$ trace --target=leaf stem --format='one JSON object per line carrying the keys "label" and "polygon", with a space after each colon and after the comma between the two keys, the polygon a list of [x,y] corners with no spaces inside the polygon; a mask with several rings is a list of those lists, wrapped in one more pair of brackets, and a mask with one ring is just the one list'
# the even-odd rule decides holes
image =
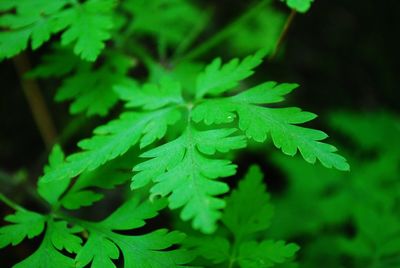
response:
{"label": "leaf stem", "polygon": [[5,194],[0,193],[0,201],[2,202],[11,208],[18,211],[18,210],[20,211],[24,211],[25,209],[10,199],[4,195]]}
{"label": "leaf stem", "polygon": [[250,8],[242,15],[235,20],[205,42],[201,44],[190,52],[180,60],[182,61],[189,60],[196,58],[205,53],[210,49],[218,44],[225,39],[234,32],[237,27],[245,21],[259,12],[268,2],[264,0]]}
{"label": "leaf stem", "polygon": [[239,245],[242,238],[242,236],[240,232],[234,235],[234,240],[230,257],[229,262],[229,268],[233,268],[236,261],[237,256],[236,256],[238,253],[238,245]]}
{"label": "leaf stem", "polygon": [[286,37],[291,25],[297,13],[297,11],[293,9],[292,8],[291,12],[286,21],[282,31],[276,44],[273,52],[270,56],[269,59],[272,60],[277,54],[283,42]]}
{"label": "leaf stem", "polygon": [[13,58],[13,61],[16,69],[19,76],[21,85],[27,101],[30,107],[32,115],[41,135],[42,138],[45,144],[48,149],[54,144],[57,136],[56,129],[49,111],[38,84],[36,80],[32,79],[25,79],[24,76],[31,68],[29,60],[26,54],[23,53]]}
{"label": "leaf stem", "polygon": [[165,61],[167,53],[167,48],[166,41],[164,37],[160,37],[158,40],[157,47],[158,57],[161,62]]}

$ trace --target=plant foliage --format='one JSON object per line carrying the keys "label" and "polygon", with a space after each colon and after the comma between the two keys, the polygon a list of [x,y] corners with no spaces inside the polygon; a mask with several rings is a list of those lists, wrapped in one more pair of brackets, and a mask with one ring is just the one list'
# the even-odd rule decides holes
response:
{"label": "plant foliage", "polygon": [[[50,39],[51,35],[62,32],[61,39],[61,45],[66,46],[72,44],[74,53],[78,55],[84,60],[93,61],[97,58],[103,48],[105,47],[104,42],[111,37],[110,31],[113,27],[112,12],[116,2],[112,0],[90,0],[83,3],[73,0],[60,0],[49,2],[45,0],[31,1],[27,0],[21,1],[6,0],[1,2],[0,7],[1,11],[6,13],[0,17],[0,25],[10,30],[1,33],[0,38],[0,59],[12,57],[28,47],[29,42],[32,49],[37,49]],[[15,8],[16,12],[12,12]]]}
{"label": "plant foliage", "polygon": [[[104,169],[103,179],[99,173],[82,175],[64,197],[61,197],[68,184],[64,182],[60,183],[43,183],[39,179],[38,190],[40,195],[52,207],[51,214],[41,214],[18,207],[16,213],[5,218],[11,224],[0,228],[0,246],[16,245],[26,238],[33,238],[44,232],[44,236],[40,245],[36,251],[26,259],[14,266],[17,267],[53,267],[55,263],[59,267],[85,267],[88,263],[93,267],[116,267],[112,260],[123,258],[125,267],[178,267],[190,261],[192,257],[187,251],[182,249],[172,250],[164,250],[178,243],[184,238],[183,234],[175,231],[170,233],[165,229],[161,229],[140,235],[127,235],[121,234],[116,231],[137,229],[145,225],[145,220],[155,217],[166,204],[165,200],[146,200],[140,193],[136,193],[103,220],[96,222],[73,217],[61,212],[58,208],[62,206],[68,209],[73,209],[90,204],[101,199],[102,195],[89,190],[77,190],[88,186],[95,187],[103,187],[101,181],[106,182],[105,188],[112,187],[113,183],[121,182],[120,178],[113,181],[106,181],[107,175]],[[49,158],[49,165],[45,170],[46,174],[64,162],[63,153],[59,147],[55,147]],[[76,257],[64,254],[63,249]],[[81,238],[85,236],[85,241]]]}
{"label": "plant foliage", "polygon": [[[222,217],[223,228],[217,231],[221,234],[211,237],[197,236],[193,236],[186,242],[188,248],[193,248],[198,257],[205,259],[208,267],[217,264],[223,267],[232,267],[237,264],[241,267],[271,267],[277,264],[285,263],[291,259],[299,248],[296,244],[291,243],[287,244],[281,240],[276,241],[269,239],[258,240],[257,235],[265,238],[265,231],[270,225],[273,212],[272,206],[270,205],[269,196],[262,181],[262,174],[260,170],[257,166],[252,166],[249,170],[245,178],[239,182],[238,189],[233,191],[230,196],[226,198],[227,204]],[[232,237],[231,241],[228,237]]]}
{"label": "plant foliage", "polygon": [[[271,228],[274,235],[289,239],[293,236],[298,235],[310,237],[310,244],[303,244],[303,250],[308,253],[304,259],[304,265],[310,267],[317,267],[325,263],[329,263],[329,267],[337,267],[343,265],[346,258],[351,261],[346,264],[352,267],[396,267],[400,265],[399,228],[400,224],[399,209],[399,194],[400,184],[398,178],[400,155],[398,141],[394,138],[392,146],[388,147],[386,141],[380,138],[389,134],[397,137],[400,133],[399,118],[389,113],[359,114],[348,112],[332,113],[330,120],[332,127],[339,130],[350,138],[354,147],[353,152],[346,152],[352,165],[352,172],[346,174],[316,167],[311,169],[303,164],[299,158],[288,161],[277,155],[273,157],[278,166],[289,176],[289,186],[287,192],[275,200],[276,209],[275,222]],[[323,235],[323,229],[331,229],[330,236]],[[300,225],[296,223],[298,220],[305,223]],[[353,230],[352,234],[346,230]]]}
{"label": "plant foliage", "polygon": [[[0,3],[0,60],[12,58],[30,47],[33,51],[42,47],[44,55],[38,65],[26,75],[25,79],[39,79],[46,82],[56,81],[55,101],[69,101],[72,116],[80,114],[100,123],[93,131],[93,135],[78,142],[77,149],[66,155],[58,144],[54,146],[49,156],[49,162],[37,184],[36,201],[42,204],[44,210],[26,209],[1,195],[1,200],[10,205],[16,212],[5,217],[6,225],[0,228],[0,247],[15,246],[26,238],[41,242],[34,252],[14,267],[185,267],[192,265],[231,267],[270,267],[278,265],[295,265],[293,259],[300,246],[268,237],[268,230],[272,222],[273,211],[260,168],[253,166],[235,190],[229,193],[229,182],[238,169],[237,152],[255,144],[264,148],[269,141],[287,156],[301,155],[306,162],[314,164],[318,161],[326,168],[348,171],[350,166],[333,145],[326,143],[327,134],[311,127],[316,115],[296,107],[286,107],[284,100],[298,85],[294,83],[281,83],[255,79],[255,71],[279,45],[285,16],[271,0],[255,3],[236,20],[207,41],[200,41],[212,32],[204,30],[207,26],[218,27],[213,18],[213,10],[204,4],[187,0],[129,0],[125,1],[103,0],[25,0],[17,1],[5,0]],[[179,231],[169,231],[151,222],[155,217],[166,226],[164,219],[179,209],[179,220],[189,223],[188,237]],[[219,44],[227,45],[236,53],[227,61],[210,53],[210,63],[201,57]],[[307,12],[312,1],[288,1],[288,6],[300,12]],[[362,221],[375,215],[364,212],[353,217]],[[94,220],[85,213],[92,210],[102,213]],[[68,150],[73,147],[68,140],[62,147]],[[310,164],[309,169],[316,170],[322,168]],[[160,211],[167,207],[166,214],[159,215]]]}
{"label": "plant foliage", "polygon": [[[132,110],[124,112],[119,118],[95,129],[93,137],[82,141],[78,144],[82,151],[68,156],[65,162],[43,176],[42,181],[47,182],[68,180],[84,172],[93,170],[123,154],[138,143],[142,148],[151,144],[164,137],[169,126],[183,119],[184,123],[180,124],[182,130],[175,139],[140,155],[152,159],[136,166],[132,169],[137,172],[133,177],[132,189],[141,187],[152,181],[156,184],[151,188],[151,194],[168,196],[169,205],[172,209],[183,207],[181,217],[185,220],[193,219],[193,227],[208,232],[214,231],[216,227],[215,223],[220,217],[219,210],[224,207],[224,201],[214,197],[228,191],[227,184],[214,180],[233,175],[236,171],[230,160],[207,157],[219,152],[225,153],[231,150],[245,147],[247,138],[263,143],[270,134],[276,147],[281,149],[285,154],[294,155],[299,150],[306,161],[314,163],[318,158],[323,165],[341,170],[348,170],[349,166],[344,158],[335,153],[336,147],[320,142],[327,137],[325,133],[296,125],[313,119],[316,115],[302,111],[298,108],[268,108],[261,105],[283,101],[283,96],[290,92],[297,85],[268,82],[248,89],[239,94],[227,97],[214,96],[224,93],[228,93],[237,86],[239,82],[252,74],[254,68],[262,62],[263,53],[259,52],[242,60],[235,59],[223,65],[218,58],[210,64],[197,76],[196,93],[192,101],[186,102],[182,95],[183,88],[179,82],[169,78],[161,79],[159,83],[146,84],[141,87],[134,81],[128,81],[114,88]],[[208,130],[199,130],[197,126],[202,122],[209,126]],[[229,124],[231,128],[218,128],[221,123]]]}

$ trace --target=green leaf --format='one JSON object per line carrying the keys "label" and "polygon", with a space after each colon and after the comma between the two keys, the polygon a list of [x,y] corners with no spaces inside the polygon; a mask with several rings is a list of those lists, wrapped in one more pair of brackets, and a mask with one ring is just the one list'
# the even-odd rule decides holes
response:
{"label": "green leaf", "polygon": [[129,149],[140,141],[142,147],[147,145],[164,136],[168,125],[175,123],[180,118],[180,113],[175,108],[170,107],[159,110],[146,113],[126,112],[121,115],[119,119],[114,120],[103,126],[96,128],[94,132],[95,136],[89,139],[85,139],[77,144],[83,151],[71,155],[66,159],[65,163],[45,174],[41,179],[43,183],[71,178],[75,177],[85,171],[90,171],[95,169],[109,161],[127,152]]}
{"label": "green leaf", "polygon": [[160,80],[159,84],[150,83],[146,84],[141,87],[138,86],[136,81],[132,80],[128,80],[124,82],[124,84],[114,86],[114,89],[122,100],[126,101],[125,106],[129,108],[136,108],[140,107],[146,110],[152,110],[161,108],[169,104],[184,104],[181,94],[181,87],[180,83],[174,81],[165,77],[165,78]]}
{"label": "green leaf", "polygon": [[276,241],[268,240],[259,243],[252,241],[247,242],[243,243],[240,247],[238,256],[238,260],[240,267],[247,268],[261,268],[272,267],[276,264],[283,263],[291,259],[294,255],[299,249],[299,247],[293,243],[287,244],[283,241]]}
{"label": "green leaf", "polygon": [[25,49],[26,49],[29,38],[30,33],[27,29],[23,31],[5,32],[0,32],[0,60],[1,60],[5,58],[10,58],[18,54]]}
{"label": "green leaf", "polygon": [[82,221],[81,224],[89,233],[89,237],[83,248],[78,254],[76,258],[77,267],[83,267],[92,262],[92,267],[116,267],[111,260],[119,258],[118,247],[121,251],[124,259],[124,267],[180,267],[191,260],[191,254],[181,249],[165,250],[173,245],[180,242],[185,236],[177,232],[171,232],[169,233],[165,230],[158,230],[148,234],[133,236],[124,235],[112,231],[115,230],[128,230],[138,228],[145,224],[144,220],[151,218],[157,215],[157,211],[166,205],[163,200],[158,200],[153,202],[147,201],[141,202],[138,197],[135,197],[128,201],[107,218],[102,221],[95,223]]}
{"label": "green leaf", "polygon": [[306,12],[310,9],[311,5],[314,0],[283,0],[286,1],[287,5],[291,8],[299,12],[304,13]]}
{"label": "green leaf", "polygon": [[[119,157],[112,161],[94,170],[95,171],[85,172],[80,175],[68,191],[63,197],[60,202],[66,209],[77,209],[84,206],[89,206],[103,198],[103,194],[100,194],[93,191],[94,187],[106,189],[113,189],[115,186],[123,183],[130,179],[131,175],[128,171],[133,167],[132,154],[128,153],[122,157]],[[87,189],[91,187],[91,190]]]}
{"label": "green leaf", "polygon": [[222,221],[223,224],[212,237],[208,236],[190,236],[184,244],[186,247],[194,251],[197,256],[201,258],[199,264],[207,267],[211,267],[216,264],[222,264],[217,267],[236,267],[236,263],[241,267],[270,267],[275,264],[288,262],[299,248],[296,244],[286,244],[282,241],[263,240],[259,241],[255,239],[265,237],[265,232],[270,224],[272,212],[272,208],[269,202],[269,196],[262,181],[262,175],[260,170],[257,166],[252,166],[243,180],[239,182],[238,189],[232,192],[230,196],[225,200],[227,204],[223,214]]}
{"label": "green leaf", "polygon": [[[70,183],[70,180],[66,180],[59,182],[58,180],[57,182],[43,183],[41,179],[38,182],[38,192],[41,197],[46,200],[49,204],[53,205],[56,204],[59,198],[67,188]],[[52,170],[57,168],[61,166],[64,162],[65,158],[63,151],[59,145],[55,145],[52,150],[49,156],[49,162],[48,166],[45,166],[44,171],[45,174],[52,172]]]}
{"label": "green leaf", "polygon": [[[78,250],[79,244],[80,239],[64,229],[65,224],[63,223],[56,225],[49,223],[42,242],[39,247],[34,253],[24,260],[12,267],[19,268],[30,268],[34,267],[41,268],[52,268],[55,264],[61,268],[69,268],[74,267],[74,260],[64,255],[55,248],[65,248],[71,252]],[[67,237],[60,237],[58,232],[63,230],[63,234]]]}
{"label": "green leaf", "polygon": [[86,66],[86,63],[81,61],[81,59],[77,56],[69,49],[56,44],[54,45],[50,54],[45,54],[41,59],[40,64],[30,71],[28,72],[27,76],[30,77],[48,78],[49,77],[61,77],[70,73],[78,69],[79,66]]}
{"label": "green leaf", "polygon": [[[0,18],[0,26],[9,29],[1,33],[0,34],[0,59],[12,57],[27,48],[29,40],[31,40],[32,49],[36,49],[41,46],[44,42],[48,41],[52,33],[56,31],[55,26],[55,21],[54,16],[64,8],[68,1],[53,1],[50,3],[45,0],[37,0],[35,1],[5,1],[6,4],[0,7],[0,11],[9,11],[9,13],[4,12]],[[15,13],[11,12],[13,8],[17,9]]]}
{"label": "green leaf", "polygon": [[112,260],[119,259],[119,250],[117,246],[111,241],[105,237],[100,234],[96,233],[91,233],[89,238],[85,244],[82,250],[78,254],[75,262],[77,267],[84,267],[91,262],[91,268],[114,268],[116,267]]}
{"label": "green leaf", "polygon": [[124,267],[153,267],[157,268],[172,267],[185,267],[185,264],[189,262],[192,258],[191,254],[181,249],[165,251],[166,249],[182,241],[185,237],[185,235],[176,231],[168,232],[164,229],[161,229],[148,234],[135,237],[131,237],[119,235],[114,235],[113,240],[120,248],[124,256]]}
{"label": "green leaf", "polygon": [[11,225],[7,225],[0,228],[0,248],[6,247],[8,244],[14,245],[18,244],[27,237],[30,239],[34,237],[39,235],[44,229],[46,217],[40,214],[26,210],[18,210],[15,214],[9,215],[5,217],[5,221],[12,223]]}
{"label": "green leaf", "polygon": [[196,91],[196,98],[199,99],[206,95],[218,95],[227,91],[237,86],[240,81],[250,76],[254,73],[253,69],[262,63],[262,59],[265,55],[265,51],[260,51],[255,54],[245,58],[241,61],[236,58],[227,63],[222,65],[222,62],[220,58],[215,59],[214,61],[205,68],[204,72],[200,73],[197,78]]}
{"label": "green leaf", "polygon": [[[367,113],[336,112],[331,115],[332,127],[337,130],[346,134],[355,144],[351,148],[352,152],[347,152],[353,165],[352,172],[345,174],[315,167],[302,166],[300,159],[287,160],[281,157],[274,157],[276,164],[286,173],[289,180],[285,195],[278,202],[276,219],[271,233],[289,236],[305,233],[312,234],[318,237],[316,241],[305,249],[304,253],[308,255],[307,261],[311,267],[317,266],[321,263],[330,263],[332,267],[340,266],[343,258],[347,258],[358,267],[363,267],[370,263],[375,263],[377,267],[397,267],[399,262],[398,255],[398,241],[400,229],[400,223],[398,215],[398,195],[400,187],[398,178],[399,168],[399,163],[395,136],[397,132],[396,125],[398,121],[396,117],[386,113],[371,114]],[[351,235],[338,229],[328,236],[320,235],[326,226],[346,226],[350,221],[353,230]],[[322,260],[318,256],[328,256]],[[300,226],[298,222],[305,222]]]}
{"label": "green leaf", "polygon": [[73,192],[69,192],[61,201],[62,206],[63,206],[68,209],[72,210],[80,208],[80,207],[89,206],[103,198],[103,194],[92,192],[94,191],[86,190],[80,190],[82,191]]}
{"label": "green leaf", "polygon": [[111,107],[115,105],[117,101],[117,97],[112,90],[113,83],[117,81],[118,77],[113,76],[112,74],[105,69],[101,70],[98,70],[94,72],[89,71],[87,72],[81,72],[71,77],[67,78],[59,89],[56,96],[56,101],[60,102],[68,100],[73,100],[70,109],[71,114],[76,114],[84,112],[89,116],[99,114],[97,115],[105,116]]}
{"label": "green leaf", "polygon": [[28,73],[28,77],[48,77],[52,76],[61,77],[69,74],[58,89],[55,97],[56,101],[60,101],[73,100],[69,110],[73,114],[84,112],[89,116],[94,115],[98,115],[102,116],[106,115],[113,106],[117,103],[118,97],[113,88],[114,85],[122,83],[126,79],[125,77],[130,68],[135,64],[132,58],[115,51],[110,50],[106,50],[103,57],[104,61],[101,65],[97,63],[82,62],[79,58],[66,49],[56,46],[52,53],[44,56],[42,61],[35,69]]}
{"label": "green leaf", "polygon": [[[0,7],[0,11],[9,11],[0,17],[0,25],[9,30],[0,34],[0,59],[12,57],[27,48],[29,40],[31,40],[32,49],[37,49],[50,39],[51,35],[65,30],[61,36],[62,44],[66,45],[74,43],[74,52],[83,59],[91,61],[95,60],[105,46],[103,43],[111,37],[110,32],[113,25],[112,16],[112,11],[115,4],[114,0],[88,0],[83,3],[75,2],[72,6],[68,0],[51,1],[42,0],[30,1],[22,0],[14,3],[7,1]],[[15,13],[11,12],[13,8],[17,9]]]}
{"label": "green leaf", "polygon": [[156,217],[159,210],[165,207],[166,203],[165,200],[161,200],[151,201],[150,200],[142,201],[137,195],[126,202],[116,210],[108,217],[101,222],[101,226],[114,230],[127,230],[141,227],[145,225],[145,220]]}
{"label": "green leaf", "polygon": [[94,61],[105,46],[105,41],[111,38],[110,30],[111,30],[113,26],[112,14],[111,12],[116,2],[112,0],[89,0],[84,3],[77,6],[75,8],[66,10],[58,15],[58,28],[62,29],[67,28],[67,30],[61,35],[61,44],[65,46],[75,42],[74,49],[74,53],[80,56],[83,60]]}
{"label": "green leaf", "polygon": [[118,97],[114,91],[113,86],[120,83],[125,79],[125,75],[132,66],[133,62],[132,59],[121,54],[108,52],[106,50],[105,57],[105,63],[100,67],[93,65],[90,66],[82,64],[80,68],[72,75],[64,80],[55,97],[56,101],[62,101],[71,100],[73,101],[70,107],[70,113],[75,114],[85,112],[88,116],[95,115],[105,116],[113,106],[117,103]]}
{"label": "green leaf", "polygon": [[214,155],[217,151],[223,152],[244,147],[246,144],[242,136],[231,136],[236,129],[224,129],[204,131],[198,131],[189,125],[183,135],[175,140],[149,151],[141,155],[142,157],[153,158],[133,167],[134,171],[138,172],[133,178],[132,188],[138,188],[148,184],[151,180],[156,183],[150,190],[152,195],[168,196],[169,206],[172,209],[183,207],[181,214],[181,219],[186,220],[193,219],[193,227],[206,233],[210,233],[214,231],[216,227],[216,222],[222,214],[218,211],[225,206],[225,202],[215,197],[228,191],[228,186],[224,183],[214,180],[220,177],[225,177],[233,175],[237,167],[227,160],[212,159],[204,155]]}
{"label": "green leaf", "polygon": [[76,226],[72,228],[67,227],[68,223],[65,221],[57,221],[48,220],[48,224],[50,239],[53,245],[56,249],[60,251],[64,249],[70,253],[78,253],[81,248],[82,239],[74,234],[81,231],[82,229]]}
{"label": "green leaf", "polygon": [[245,133],[247,137],[253,139],[258,142],[265,142],[269,133],[275,146],[280,149],[286,154],[292,156],[296,154],[298,149],[306,161],[314,164],[317,158],[324,166],[329,168],[334,167],[340,170],[349,170],[349,165],[343,157],[335,153],[338,150],[333,146],[322,142],[327,136],[324,132],[308,128],[298,126],[297,124],[308,122],[316,117],[314,114],[305,112],[298,108],[269,108],[260,105],[279,102],[284,99],[284,95],[292,91],[298,85],[294,84],[282,84],[278,85],[274,82],[267,82],[247,90],[235,96],[217,99],[206,100],[194,108],[192,119],[196,122],[204,121],[207,125],[233,122],[234,119],[237,115],[239,128]]}
{"label": "green leaf", "polygon": [[265,230],[269,227],[272,216],[272,207],[269,203],[269,196],[265,189],[265,185],[262,180],[263,176],[260,169],[256,166],[252,166],[249,170],[245,178],[241,181],[239,183],[238,189],[233,191],[230,196],[226,201],[227,205],[223,213],[222,221],[227,228],[238,237],[246,236],[257,232]]}

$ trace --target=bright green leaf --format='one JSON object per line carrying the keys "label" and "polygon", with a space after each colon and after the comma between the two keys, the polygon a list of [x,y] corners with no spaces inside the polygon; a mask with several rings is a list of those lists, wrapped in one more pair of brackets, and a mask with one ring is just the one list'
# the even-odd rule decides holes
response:
{"label": "bright green leaf", "polygon": [[[57,181],[58,182],[44,183],[39,179],[38,186],[38,191],[39,195],[52,205],[53,205],[57,202],[59,198],[67,188],[71,180],[65,180],[61,182]],[[63,164],[65,159],[64,153],[59,145],[55,145],[52,150],[49,156],[49,162],[48,166],[45,166],[44,171],[45,174],[50,173],[54,169],[55,169]]]}
{"label": "bright green leaf", "polygon": [[18,210],[15,214],[9,215],[5,217],[5,221],[12,223],[11,225],[7,225],[0,228],[0,249],[10,244],[15,245],[19,244],[22,240],[28,237],[29,239],[39,235],[43,231],[45,224],[46,219],[43,215],[33,212],[25,210]]}
{"label": "bright green leaf", "polygon": [[138,188],[147,184],[153,180],[156,184],[151,188],[150,192],[154,195],[168,196],[169,206],[172,209],[183,207],[181,214],[181,219],[186,220],[193,219],[193,227],[207,233],[214,231],[216,227],[215,222],[220,218],[220,214],[219,210],[225,206],[224,201],[215,197],[228,191],[228,186],[224,183],[214,180],[217,178],[230,176],[235,173],[236,167],[229,160],[210,159],[203,154],[212,155],[217,151],[223,152],[244,147],[245,143],[243,136],[229,136],[236,130],[228,129],[224,129],[204,131],[198,131],[189,125],[184,134],[175,140],[144,153],[142,156],[150,159],[134,167],[134,171],[138,172],[133,178],[132,188]]}
{"label": "bright green leaf", "polygon": [[269,108],[260,105],[265,104],[275,103],[283,100],[283,96],[293,90],[298,85],[294,84],[282,84],[278,85],[274,82],[267,82],[231,97],[207,100],[198,105],[193,112],[193,121],[198,122],[203,121],[207,124],[216,124],[232,122],[237,116],[239,128],[245,133],[247,137],[253,139],[258,142],[264,142],[270,134],[275,146],[280,149],[286,154],[292,156],[296,154],[298,150],[306,161],[314,164],[317,158],[324,166],[329,168],[334,167],[340,170],[349,170],[349,166],[345,159],[336,153],[337,149],[333,146],[322,142],[327,136],[324,132],[308,128],[298,126],[297,124],[305,123],[315,118],[315,114],[305,112],[298,108]]}
{"label": "bright green leaf", "polygon": [[260,170],[257,166],[252,166],[249,170],[244,179],[239,182],[238,189],[232,192],[226,200],[227,204],[223,214],[222,221],[223,224],[212,237],[208,236],[190,236],[184,244],[186,247],[194,251],[199,260],[203,260],[198,263],[209,268],[216,264],[221,264],[217,267],[271,267],[275,264],[287,263],[294,255],[299,248],[296,244],[286,244],[282,241],[263,240],[259,242],[255,239],[266,237],[263,233],[269,227],[272,213],[272,208],[270,204],[269,196],[262,181],[262,174]]}
{"label": "bright green leaf", "polygon": [[[84,151],[73,154],[66,158],[65,163],[45,174],[41,179],[43,183],[71,178],[75,177],[85,171],[90,171],[95,169],[109,161],[127,152],[133,146],[141,140],[141,145],[145,146],[164,136],[168,125],[175,123],[179,117],[179,113],[174,109],[168,107],[163,109],[146,113],[127,112],[121,115],[119,119],[114,120],[103,126],[96,128],[94,132],[95,136],[90,139],[83,140],[78,144]],[[146,129],[150,123],[154,127],[151,129]]]}
{"label": "bright green leaf", "polygon": [[254,73],[253,69],[262,63],[262,59],[265,55],[265,51],[260,51],[255,54],[245,58],[241,61],[238,59],[234,59],[227,63],[222,65],[222,62],[220,58],[215,59],[214,61],[205,68],[204,72],[200,73],[197,78],[196,91],[196,98],[199,99],[206,95],[217,95],[225,92],[237,86],[240,81],[250,76]]}
{"label": "bright green leaf", "polygon": [[118,85],[114,87],[115,90],[119,96],[122,100],[126,101],[125,106],[130,108],[135,107],[141,107],[146,110],[152,110],[161,108],[169,104],[182,104],[183,100],[181,94],[181,88],[180,84],[172,80],[168,79],[163,79],[157,84],[146,84],[141,87],[138,86],[136,81],[130,80],[125,81],[124,84]]}
{"label": "bright green leaf", "polygon": [[304,13],[306,12],[310,9],[311,5],[314,0],[283,0],[286,1],[287,5],[291,8],[299,12]]}
{"label": "bright green leaf", "polygon": [[[41,268],[50,268],[54,267],[54,264],[57,264],[57,267],[64,268],[69,268],[74,267],[74,260],[64,255],[56,249],[52,242],[52,238],[54,242],[54,232],[58,232],[53,228],[53,224],[49,224],[42,242],[37,250],[31,255],[23,261],[18,263],[12,267],[19,268],[30,268],[34,267]],[[68,242],[60,241],[58,236],[56,243],[58,247],[68,247],[70,250],[76,246],[74,241],[71,245],[70,234],[68,234]]]}
{"label": "bright green leaf", "polygon": [[151,218],[157,215],[157,211],[166,205],[163,200],[141,202],[138,197],[135,197],[128,201],[107,218],[99,222],[81,222],[82,226],[87,229],[89,233],[89,237],[83,248],[78,254],[76,260],[78,267],[83,267],[91,262],[93,267],[115,267],[112,260],[119,257],[118,247],[121,251],[124,259],[124,267],[180,267],[191,260],[191,255],[183,249],[165,250],[173,245],[179,243],[184,238],[183,234],[176,232],[168,232],[162,229],[144,235],[130,236],[113,232],[113,230],[128,230],[137,228],[144,225],[144,220]]}
{"label": "bright green leaf", "polygon": [[53,245],[56,249],[60,251],[64,249],[71,253],[77,253],[81,249],[82,239],[78,236],[74,234],[83,230],[78,227],[69,228],[67,221],[48,221],[48,226],[50,235],[50,239]]}
{"label": "bright green leaf", "polygon": [[[37,49],[50,39],[51,35],[63,31],[61,38],[63,46],[74,43],[74,52],[83,59],[91,61],[95,60],[105,46],[104,42],[111,37],[110,31],[113,26],[112,11],[115,4],[114,0],[90,0],[80,3],[76,1],[71,5],[70,1],[64,0],[53,1],[39,0],[32,1],[22,0],[11,2],[7,1],[0,6],[0,11],[7,11],[0,18],[0,26],[8,28],[8,31],[0,33],[0,59],[6,58],[10,58],[27,48],[29,40],[31,40],[32,49]],[[13,8],[17,9],[15,13],[11,12]]]}

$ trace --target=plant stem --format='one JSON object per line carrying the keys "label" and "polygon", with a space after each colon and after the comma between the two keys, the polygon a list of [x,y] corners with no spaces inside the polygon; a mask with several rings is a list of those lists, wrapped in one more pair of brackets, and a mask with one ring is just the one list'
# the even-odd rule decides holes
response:
{"label": "plant stem", "polygon": [[165,61],[167,53],[167,48],[166,41],[164,37],[160,37],[158,40],[157,47],[158,57],[160,62],[161,62]]}
{"label": "plant stem", "polygon": [[286,21],[282,31],[276,44],[273,52],[270,56],[269,59],[272,60],[277,54],[284,40],[287,35],[289,29],[297,13],[296,10],[292,9],[292,10]]}
{"label": "plant stem", "polygon": [[259,12],[268,2],[264,0],[259,2],[258,4],[250,8],[242,15],[234,21],[228,25],[222,30],[209,39],[208,40],[192,50],[192,51],[182,58],[181,61],[188,60],[198,57],[206,52],[210,49],[218,44],[225,39],[236,30],[237,27],[245,21]]}
{"label": "plant stem", "polygon": [[237,250],[238,244],[238,239],[236,238],[235,237],[233,245],[232,249],[233,248],[230,256],[228,268],[233,268],[236,260],[237,251],[238,249]]}
{"label": "plant stem", "polygon": [[16,210],[24,211],[25,209],[20,206],[16,203],[5,196],[4,194],[0,193],[0,201],[2,202],[13,209]]}
{"label": "plant stem", "polygon": [[32,115],[35,121],[40,133],[43,140],[45,144],[48,149],[53,145],[55,141],[57,136],[55,127],[49,111],[44,100],[37,82],[33,79],[25,79],[24,76],[31,68],[29,60],[25,53],[23,53],[13,58],[13,61],[16,69],[19,76],[22,88],[31,110]]}
{"label": "plant stem", "polygon": [[202,17],[186,37],[179,44],[176,49],[172,58],[173,60],[181,56],[192,44],[197,38],[199,35],[204,29],[212,14],[213,14],[213,10],[209,7],[207,10],[203,12],[203,16]]}

